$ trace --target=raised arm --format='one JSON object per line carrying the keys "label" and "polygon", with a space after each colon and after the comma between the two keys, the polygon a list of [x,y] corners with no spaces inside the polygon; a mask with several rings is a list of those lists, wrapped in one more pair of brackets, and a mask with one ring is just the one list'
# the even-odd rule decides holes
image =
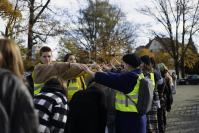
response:
{"label": "raised arm", "polygon": [[36,65],[34,70],[33,73],[33,79],[35,83],[40,83],[44,82],[49,79],[49,78],[53,76],[57,76],[67,80],[67,79],[71,79],[78,76],[82,74],[83,70],[82,65],[77,63],[60,62],[58,62],[56,63],[47,65],[45,64],[40,64]]}

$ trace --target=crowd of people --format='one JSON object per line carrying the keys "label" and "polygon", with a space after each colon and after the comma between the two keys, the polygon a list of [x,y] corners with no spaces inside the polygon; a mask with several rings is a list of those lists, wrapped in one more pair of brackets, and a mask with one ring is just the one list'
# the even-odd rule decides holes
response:
{"label": "crowd of people", "polygon": [[[164,63],[156,64],[154,59],[146,55],[140,57],[134,53],[129,53],[124,55],[119,65],[108,64],[98,64],[94,62],[90,64],[84,64],[78,63],[75,55],[70,53],[65,55],[62,62],[56,62],[52,61],[52,51],[49,47],[45,46],[40,49],[40,63],[35,66],[30,77],[24,77],[24,68],[22,59],[18,45],[13,40],[7,39],[0,39],[0,124],[0,131],[7,133],[165,133],[166,129],[166,114],[171,110],[171,106],[173,102],[173,95],[176,91],[172,76]],[[136,104],[138,100],[140,81],[144,77],[149,77],[153,84],[153,97],[150,111],[145,114],[140,114],[137,108]]]}

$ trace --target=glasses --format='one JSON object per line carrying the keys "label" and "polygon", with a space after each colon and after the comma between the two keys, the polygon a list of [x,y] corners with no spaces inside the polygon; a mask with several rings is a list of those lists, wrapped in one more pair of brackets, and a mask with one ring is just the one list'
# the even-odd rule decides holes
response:
{"label": "glasses", "polygon": [[50,58],[52,56],[43,56],[43,58]]}

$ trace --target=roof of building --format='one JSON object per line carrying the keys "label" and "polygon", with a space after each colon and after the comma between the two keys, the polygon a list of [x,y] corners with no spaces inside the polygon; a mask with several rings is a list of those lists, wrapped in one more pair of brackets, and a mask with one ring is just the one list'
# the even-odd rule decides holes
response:
{"label": "roof of building", "polygon": [[148,41],[150,42],[146,44],[146,48],[149,48],[154,40],[158,41],[164,48],[166,44],[168,46],[169,43],[171,45],[170,41],[171,42],[170,38],[164,38],[156,37],[153,39]]}

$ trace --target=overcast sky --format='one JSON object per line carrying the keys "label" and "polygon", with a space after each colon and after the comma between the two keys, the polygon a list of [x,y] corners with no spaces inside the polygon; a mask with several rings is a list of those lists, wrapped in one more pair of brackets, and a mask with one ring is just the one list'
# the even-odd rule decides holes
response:
{"label": "overcast sky", "polygon": [[[110,3],[115,5],[119,7],[125,14],[128,21],[131,22],[140,24],[153,23],[155,22],[151,19],[151,18],[141,14],[136,11],[136,8],[143,6],[143,1],[145,4],[150,3],[143,0],[109,0]],[[52,0],[50,4],[52,6],[54,6],[62,8],[67,9],[67,11],[71,14],[77,14],[79,9],[87,5],[86,0]],[[138,39],[137,42],[137,46],[144,45],[145,45],[148,43],[149,39],[152,39],[152,36],[146,32],[148,32],[148,30],[146,29],[142,29],[142,33],[139,33]],[[52,46],[56,46],[50,44],[55,44],[55,42],[54,41],[50,41],[48,42],[49,46],[53,47],[53,49],[57,49]],[[146,0],[148,1],[150,0]]]}
{"label": "overcast sky", "polygon": [[[136,11],[136,9],[138,9],[142,7],[144,7],[144,5],[150,6],[152,4],[151,1],[152,0],[109,0],[110,3],[115,5],[119,7],[125,14],[127,18],[127,20],[134,23],[143,24],[148,24],[151,26],[147,27],[142,26],[139,32],[137,45],[139,46],[141,45],[145,45],[148,43],[149,39],[153,39],[154,36],[150,33],[152,31],[150,30],[161,32],[165,32],[165,31],[161,25],[152,19],[152,18],[145,15],[143,15]],[[68,9],[69,13],[73,14],[77,13],[78,10],[86,5],[86,0],[52,0],[51,3],[52,5],[56,5],[56,6]],[[196,43],[196,45],[199,40],[196,36],[196,38],[193,38]],[[193,2],[197,2],[194,0],[193,0]],[[199,47],[197,44],[198,48],[199,48]]]}
{"label": "overcast sky", "polygon": [[[158,24],[152,19],[151,18],[141,14],[136,11],[136,8],[139,8],[145,6],[143,5],[148,5],[150,4],[149,0],[109,0],[110,3],[115,5],[121,8],[122,12],[124,12],[128,21],[131,22],[141,24],[150,24],[154,25],[150,27],[151,29],[161,31],[160,25],[156,25]],[[70,14],[77,14],[79,9],[87,5],[86,0],[51,0],[50,5],[53,6],[66,9]],[[149,34],[150,30],[144,27],[142,27],[139,33],[137,45],[139,46],[141,45],[145,45],[148,43],[149,39],[152,39],[153,37],[150,33]],[[46,43],[50,45],[48,46],[52,46],[58,41],[49,41]],[[1,20],[0,21],[0,26],[1,24],[2,26]],[[0,27],[1,29],[1,26]]]}
{"label": "overcast sky", "polygon": [[[154,23],[154,21],[150,18],[139,13],[134,9],[143,6],[143,1],[144,3],[144,4],[148,4],[150,0],[113,0],[109,0],[110,3],[115,5],[121,8],[122,12],[124,12],[128,21],[131,22],[141,24],[145,24],[151,22],[149,23]],[[54,7],[55,6],[57,7],[66,9],[70,14],[77,14],[79,9],[87,5],[87,4],[86,0],[51,0],[50,5],[50,6]],[[138,46],[147,44],[149,40],[149,37],[151,40],[152,36],[146,32],[148,32],[148,30],[144,28],[145,29],[141,29],[142,32],[139,33],[137,45]],[[56,51],[57,44],[56,46],[55,44],[59,41],[57,40],[48,39],[50,40],[45,44],[43,45],[48,45],[53,49]],[[0,29],[2,29],[2,24],[0,19]]]}
{"label": "overcast sky", "polygon": [[[136,11],[136,8],[142,7],[144,1],[144,4],[149,4],[149,2],[150,0],[114,0],[109,0],[110,3],[115,5],[119,7],[125,13],[126,17],[129,22],[132,22],[140,24],[154,23],[154,22],[151,18],[141,14]],[[57,5],[55,6],[67,9],[70,14],[77,14],[78,10],[86,5],[86,0],[52,0],[51,3],[52,6]],[[139,34],[137,45],[144,45],[147,43],[148,43],[149,38],[152,38],[152,36],[147,33],[149,31],[146,29],[142,29],[142,33]]]}
{"label": "overcast sky", "polygon": [[[139,24],[154,23],[152,19],[139,13],[134,9],[139,7],[143,6],[143,1],[145,5],[146,4],[150,3],[148,2],[149,0],[113,0],[109,0],[110,3],[115,5],[119,7],[125,14],[128,21],[131,22],[137,23]],[[54,7],[55,6],[57,7],[66,9],[70,14],[77,14],[79,9],[87,5],[87,4],[86,0],[51,0],[50,5],[50,6]],[[147,29],[143,29],[141,34],[139,34],[138,43],[136,44],[141,45],[145,45],[148,41],[150,37],[151,39],[151,35],[145,33],[149,32],[148,31]],[[0,18],[0,28],[1,30],[5,27]],[[56,43],[53,41],[49,41],[51,42],[46,42],[50,45]]]}
{"label": "overcast sky", "polygon": [[[137,8],[143,6],[143,1],[145,5],[146,4],[147,4],[149,0],[144,0],[146,1],[142,0],[109,0],[110,3],[115,5],[122,9],[122,10],[126,15],[128,20],[131,21],[141,22],[142,24],[143,20],[147,20],[143,18],[145,18],[149,19],[150,18],[143,15],[140,16],[140,14],[136,12],[135,8]],[[69,12],[74,12],[76,11],[81,7],[86,5],[86,0],[52,0],[51,4],[60,7],[69,9]]]}

